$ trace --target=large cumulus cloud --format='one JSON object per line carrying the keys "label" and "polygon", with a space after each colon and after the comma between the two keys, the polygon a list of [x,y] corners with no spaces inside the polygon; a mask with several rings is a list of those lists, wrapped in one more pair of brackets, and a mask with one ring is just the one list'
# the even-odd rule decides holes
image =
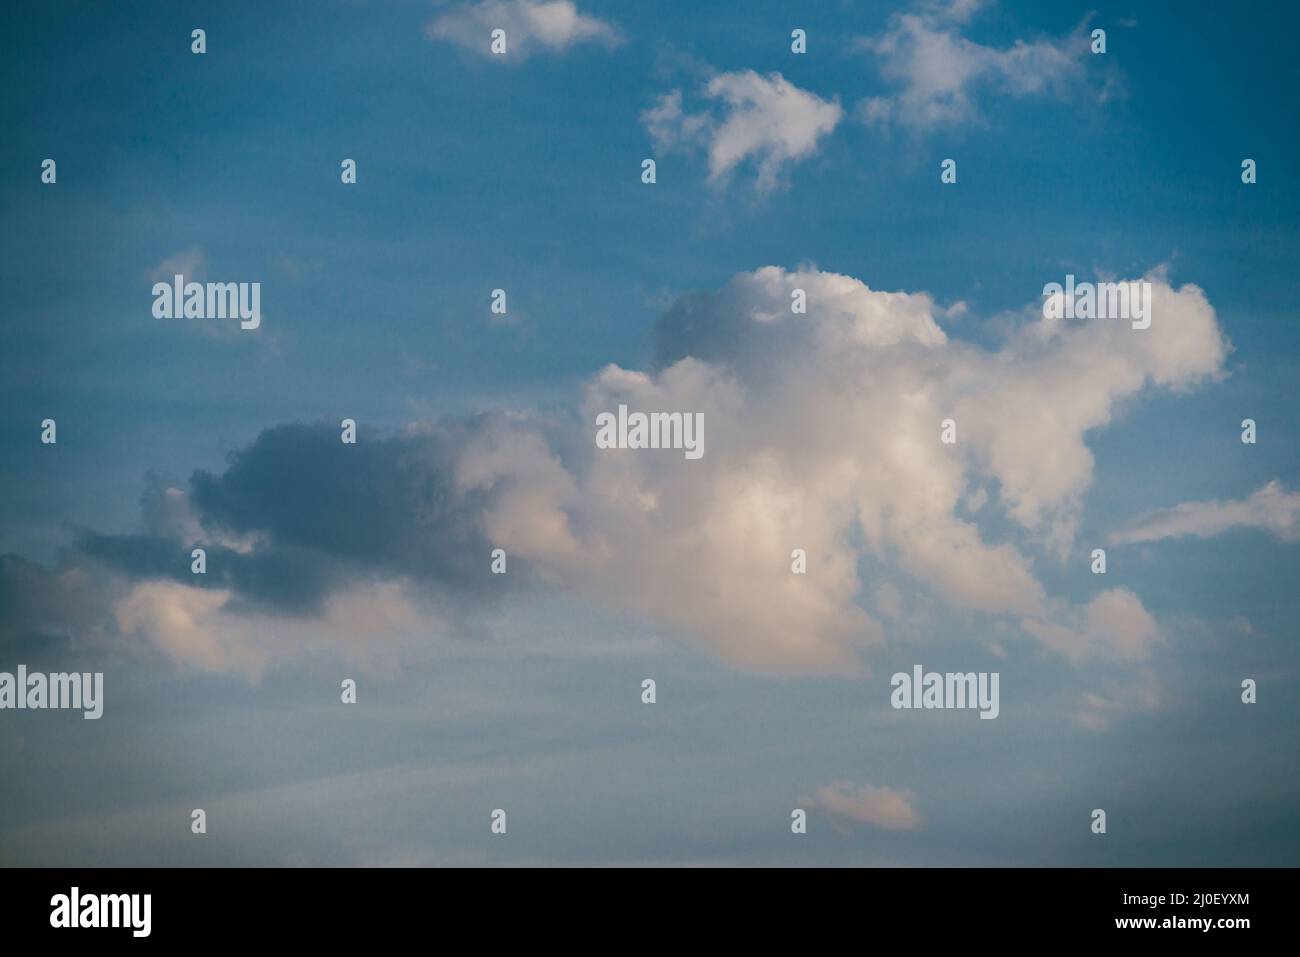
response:
{"label": "large cumulus cloud", "polygon": [[[1161,275],[1152,275],[1155,320],[1146,331],[1112,319],[1028,321],[994,351],[949,338],[940,325],[944,312],[924,293],[879,292],[846,275],[769,267],[738,276],[717,293],[685,297],[660,322],[656,368],[648,373],[608,366],[589,385],[583,405],[584,424],[623,403],[634,409],[703,412],[707,453],[696,462],[665,452],[602,450],[581,474],[555,476],[550,497],[519,509],[508,494],[494,504],[488,520],[507,511],[540,515],[558,534],[538,534],[523,521],[504,542],[572,583],[681,625],[734,665],[764,671],[851,670],[881,631],[859,606],[859,552],[897,566],[956,608],[1013,617],[1053,649],[1076,655],[1063,633],[1074,634],[1104,658],[1109,646],[1092,641],[1088,628],[1070,632],[1060,619],[1097,619],[1049,596],[1033,571],[1033,554],[1068,551],[1093,469],[1086,434],[1110,422],[1120,404],[1149,387],[1184,389],[1218,372],[1228,350],[1211,307],[1196,286],[1171,287]],[[1128,619],[1123,656],[1140,658],[1157,637],[1137,596],[1118,588],[1097,607]],[[986,540],[969,512],[986,500],[1022,528],[1024,545]],[[791,575],[791,550],[807,550],[808,575]],[[940,443],[940,422],[956,420],[958,444]],[[807,294],[807,315],[791,311],[795,289]]]}
{"label": "large cumulus cloud", "polygon": [[[1070,662],[1142,663],[1162,637],[1138,595],[1124,588],[1104,590],[1079,607],[1047,592],[1034,565],[1069,555],[1094,464],[1087,437],[1147,389],[1184,390],[1220,372],[1228,347],[1203,291],[1153,273],[1153,322],[1145,331],[1112,319],[1056,320],[1027,315],[996,348],[977,347],[944,331],[950,314],[925,293],[876,291],[853,277],[815,270],[768,267],[736,276],[719,291],[683,296],[658,322],[654,363],[647,371],[608,366],[593,377],[569,419],[497,414],[341,444],[335,425],[273,427],[234,455],[222,474],[195,473],[186,488],[154,488],[146,495],[142,532],[131,536],[86,535],[62,576],[94,563],[122,579],[108,609],[117,628],[204,667],[259,669],[278,654],[275,639],[248,646],[249,622],[311,619],[363,632],[410,624],[417,603],[440,616],[478,607],[507,586],[488,570],[491,548],[508,550],[511,588],[529,583],[659,620],[736,667],[763,672],[853,672],[889,632],[863,608],[863,596],[889,587],[864,569],[887,567],[961,612],[997,617]],[[703,413],[704,457],[687,461],[680,451],[595,449],[595,417],[624,403],[634,410]],[[188,571],[188,549],[196,543],[210,548],[210,575],[200,583]],[[957,444],[940,442],[941,420],[956,420]],[[807,552],[807,575],[791,573],[792,550]],[[806,315],[790,309],[795,290],[807,294]],[[990,523],[1012,529],[996,539],[984,531]]]}

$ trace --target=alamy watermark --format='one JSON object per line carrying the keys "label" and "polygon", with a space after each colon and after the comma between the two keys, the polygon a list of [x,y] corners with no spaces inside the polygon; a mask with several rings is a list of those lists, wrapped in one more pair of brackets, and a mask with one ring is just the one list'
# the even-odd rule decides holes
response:
{"label": "alamy watermark", "polygon": [[1074,274],[1067,274],[1065,284],[1051,282],[1043,286],[1043,317],[1055,319],[1089,319],[1093,318],[1130,320],[1132,329],[1145,330],[1151,326],[1152,287],[1149,281],[1132,281],[1092,283],[1088,282],[1076,283]]}
{"label": "alamy watermark", "polygon": [[891,679],[891,705],[895,709],[980,709],[980,719],[996,719],[1000,713],[999,692],[1000,672],[941,673],[933,672],[923,673],[922,665],[916,664],[910,674],[903,672],[895,673]]}
{"label": "alamy watermark", "polygon": [[26,665],[18,665],[16,673],[0,672],[0,709],[80,709],[84,711],[83,718],[89,720],[101,718],[103,711],[103,673],[28,673]]}
{"label": "alamy watermark", "polygon": [[157,281],[151,289],[154,297],[153,316],[162,319],[183,318],[216,319],[239,318],[241,329],[252,330],[260,327],[260,282],[186,282],[183,274],[175,274],[172,283]]}
{"label": "alamy watermark", "polygon": [[697,460],[703,455],[703,413],[629,412],[627,404],[619,404],[618,413],[602,412],[596,416],[596,447],[602,449],[682,449],[687,460]]}
{"label": "alamy watermark", "polygon": [[130,928],[134,937],[141,938],[148,937],[151,932],[151,894],[82,894],[77,886],[72,886],[69,894],[56,894],[51,899],[50,925],[54,928]]}

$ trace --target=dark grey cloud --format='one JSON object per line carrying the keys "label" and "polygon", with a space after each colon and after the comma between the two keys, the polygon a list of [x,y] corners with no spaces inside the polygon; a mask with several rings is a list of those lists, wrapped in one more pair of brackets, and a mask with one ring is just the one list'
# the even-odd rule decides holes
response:
{"label": "dark grey cloud", "polygon": [[111,587],[108,582],[64,556],[55,567],[47,567],[14,554],[0,555],[0,653],[5,660],[32,662],[62,654],[71,647],[101,635]]}
{"label": "dark grey cloud", "polygon": [[[774,379],[789,373],[792,358],[805,354],[809,343],[802,331],[823,312],[829,311],[813,289],[805,300],[806,316],[792,314],[789,284],[774,270],[768,269],[734,278],[717,291],[684,293],[657,319],[654,329],[655,352],[654,369],[660,371],[687,357],[725,368],[761,388],[770,388]],[[843,303],[832,302],[831,310]]]}
{"label": "dark grey cloud", "polygon": [[284,551],[286,558],[315,553],[366,568],[439,582],[459,588],[473,588],[482,581],[490,546],[480,533],[479,518],[489,498],[483,491],[463,492],[457,488],[453,471],[457,453],[475,430],[473,422],[440,424],[432,432],[379,438],[360,431],[357,445],[342,444],[339,428],[329,425],[281,425],[264,431],[251,445],[232,455],[228,469],[220,475],[198,470],[190,481],[190,502],[205,530],[265,537],[267,548]]}
{"label": "dark grey cloud", "polygon": [[688,356],[712,362],[728,357],[734,348],[734,343],[747,332],[748,319],[740,314],[717,309],[717,294],[696,292],[682,295],[675,300],[669,310],[660,316],[655,325],[655,370],[661,370]]}
{"label": "dark grey cloud", "polygon": [[[52,568],[15,555],[0,556],[0,646],[8,655],[61,641],[83,643],[90,635],[113,635],[113,602],[137,582],[166,579],[194,587],[230,590],[230,608],[293,615],[319,614],[330,594],[365,581],[406,579],[448,612],[463,611],[500,593],[506,583],[490,574],[491,543],[483,535],[481,517],[499,491],[496,487],[460,489],[454,467],[462,448],[488,424],[486,418],[442,422],[425,430],[384,437],[360,428],[357,445],[342,444],[339,428],[330,424],[282,424],[264,430],[253,442],[231,454],[224,472],[194,471],[185,489],[176,489],[150,474],[141,498],[141,532],[119,535],[83,529]],[[206,550],[207,574],[200,576],[191,572],[191,550],[198,545]],[[511,584],[528,577],[525,563],[511,564]]]}
{"label": "dark grey cloud", "polygon": [[335,557],[295,545],[270,545],[245,553],[223,546],[205,545],[207,573],[196,576],[191,569],[193,543],[156,535],[109,535],[85,532],[78,542],[82,556],[103,564],[131,580],[172,580],[189,586],[232,590],[237,603],[290,613],[307,614],[318,612],[330,592],[361,572]]}

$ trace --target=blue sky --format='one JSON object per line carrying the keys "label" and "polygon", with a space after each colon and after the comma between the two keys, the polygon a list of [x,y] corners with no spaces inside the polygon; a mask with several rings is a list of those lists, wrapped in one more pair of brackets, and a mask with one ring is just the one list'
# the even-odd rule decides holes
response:
{"label": "blue sky", "polygon": [[[106,717],[3,711],[0,728],[0,861],[71,863],[364,863],[1295,864],[1300,847],[1295,731],[1297,523],[1296,74],[1288,6],[985,4],[821,4],[806,14],[777,3],[621,4],[583,0],[553,46],[529,36],[528,3],[10,4],[0,34],[4,321],[0,368],[0,666],[105,671]],[[588,414],[627,395],[700,403],[718,451],[694,475],[651,455],[599,457]],[[1099,323],[1033,346],[1043,285],[1065,277],[1152,279],[1169,292],[1165,339]],[[261,328],[153,318],[150,285],[178,262],[204,280],[262,283]],[[1001,671],[1001,716],[891,710],[888,677],[917,663],[942,671]],[[967,407],[976,422],[930,498],[890,442],[913,439],[905,395],[939,411]],[[784,602],[791,528],[826,545],[802,645],[803,604]],[[719,168],[733,81],[771,97],[747,122],[759,145]],[[862,354],[824,343],[889,320],[944,346]],[[751,317],[801,283],[813,291],[808,323],[759,329]],[[748,568],[772,522],[781,579]],[[666,136],[646,117],[676,90],[682,107]],[[642,526],[619,492],[651,495],[663,513]],[[203,542],[215,567],[201,586],[188,574],[189,548]],[[361,425],[353,460],[336,459],[342,417]],[[512,554],[509,588],[486,573],[493,545]],[[486,54],[493,17],[515,37],[504,58]],[[832,128],[803,141],[800,124],[817,109],[835,113]],[[945,47],[935,59],[906,56],[917,36]],[[901,796],[915,820],[880,811],[881,795]],[[1132,639],[1110,657],[1098,621]],[[209,835],[188,833],[193,807],[209,809]],[[809,834],[790,834],[791,808],[809,808]],[[1088,553],[1107,546],[1106,579],[1089,573]],[[488,832],[493,807],[510,811],[508,836]],[[358,704],[338,702],[344,676],[358,677]],[[508,317],[489,313],[492,289],[508,290]],[[829,792],[861,802],[861,816],[837,812]],[[39,443],[43,418],[58,420],[57,446]],[[1088,832],[1095,807],[1108,809],[1109,833]],[[1259,681],[1259,704],[1239,701],[1245,677]],[[659,683],[655,706],[638,699],[645,676]],[[1105,54],[1086,50],[1095,27],[1107,30]],[[357,160],[357,183],[340,183],[342,159]],[[43,158],[57,160],[57,184],[40,182]],[[207,53],[190,53],[193,28],[207,30]],[[959,182],[940,184],[939,165],[951,156]],[[793,28],[807,30],[808,53],[791,53]],[[1240,442],[1245,417],[1258,421],[1258,443]],[[1241,183],[1242,159],[1257,161],[1258,183]]]}

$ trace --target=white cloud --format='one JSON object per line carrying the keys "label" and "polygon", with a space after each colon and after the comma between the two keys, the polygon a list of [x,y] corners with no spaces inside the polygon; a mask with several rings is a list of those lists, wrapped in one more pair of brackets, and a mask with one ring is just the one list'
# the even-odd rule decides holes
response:
{"label": "white cloud", "polygon": [[981,355],[976,362],[987,385],[972,384],[957,401],[957,419],[969,425],[965,432],[984,464],[1002,484],[1001,494],[1011,517],[1028,529],[1042,530],[1062,555],[1072,542],[1082,496],[1091,481],[1093,458],[1084,441],[1086,433],[1110,423],[1118,401],[1138,394],[1145,384],[1178,391],[1219,375],[1229,348],[1204,293],[1191,283],[1174,290],[1160,270],[1144,278],[1152,283],[1152,327],[1135,332],[1125,323],[1108,320],[1082,322],[1040,319],[1029,324],[996,355]]}
{"label": "white cloud", "polygon": [[[518,475],[486,516],[494,538],[558,582],[672,624],[736,666],[768,672],[855,671],[862,651],[880,643],[884,630],[860,607],[859,540],[868,558],[886,562],[955,608],[1023,621],[1026,632],[1072,660],[1130,660],[1146,656],[1158,633],[1137,596],[1121,588],[1079,609],[1052,599],[1034,573],[1031,556],[1013,541],[988,541],[962,511],[974,489],[996,487],[999,497],[984,506],[1009,516],[1027,544],[1062,555],[1069,551],[1094,464],[1084,437],[1110,422],[1117,406],[1153,386],[1182,390],[1218,372],[1227,349],[1208,301],[1196,286],[1172,287],[1152,273],[1154,320],[1146,331],[1112,320],[1037,320],[1016,331],[1000,349],[991,351],[949,339],[934,318],[943,311],[924,293],[881,292],[843,274],[767,267],[737,276],[718,293],[684,297],[660,324],[660,370],[645,372],[609,366],[589,384],[581,415],[587,433],[574,440],[587,452],[566,462],[538,450],[532,428],[523,422],[467,455],[463,482],[498,489]],[[702,412],[706,423],[704,457],[592,448],[595,416],[624,402],[632,409]],[[940,443],[940,421],[957,419],[958,445]],[[790,552],[806,549],[809,574],[790,574]],[[808,315],[790,313],[791,290],[807,291]]]}
{"label": "white cloud", "polygon": [[856,787],[850,784],[838,783],[818,789],[812,797],[803,799],[804,803],[837,819],[857,824],[868,824],[887,830],[913,830],[921,824],[921,816],[914,807],[915,795],[911,792],[867,784]]}
{"label": "white cloud", "polygon": [[494,29],[505,30],[507,42],[507,57],[528,55],[537,51],[560,52],[580,43],[593,42],[612,47],[622,42],[618,30],[610,24],[579,12],[572,0],[485,0],[481,2],[459,6],[439,16],[425,27],[427,35],[434,39],[453,42],[469,50],[485,56],[491,56],[491,34]]}
{"label": "white cloud", "polygon": [[231,596],[228,590],[191,587],[172,582],[148,581],[133,586],[132,591],[114,605],[114,615],[118,629],[124,634],[141,636],[151,641],[171,660],[196,666],[203,670],[216,671],[235,670],[255,680],[264,671],[268,655],[266,651],[239,640],[228,641],[212,627],[212,619]]}
{"label": "white cloud", "polygon": [[1142,515],[1108,537],[1112,544],[1130,544],[1184,536],[1211,537],[1237,527],[1265,530],[1283,541],[1300,541],[1300,492],[1288,492],[1279,480],[1273,480],[1246,498],[1239,500],[1188,502]]}
{"label": "white cloud", "polygon": [[659,150],[698,143],[706,144],[711,181],[719,183],[741,164],[752,159],[756,165],[756,187],[763,192],[777,187],[783,168],[816,153],[820,139],[833,130],[843,116],[838,102],[825,100],[788,82],[779,72],[764,77],[751,70],[715,75],[702,90],[705,97],[722,108],[721,118],[708,110],[697,114],[683,112],[681,90],[674,90],[660,97],[655,106],[643,113],[642,120]]}
{"label": "white cloud", "polygon": [[1084,64],[1090,55],[1087,36],[1081,29],[1059,40],[1018,41],[1002,49],[973,42],[959,34],[958,25],[968,19],[977,4],[956,2],[944,7],[932,6],[914,13],[895,15],[886,31],[877,37],[858,39],[859,47],[873,56],[882,76],[895,87],[895,92],[862,100],[856,110],[858,118],[869,125],[897,124],[920,130],[980,120],[977,94],[983,90],[1014,97],[1048,94],[1062,99],[1083,84],[1086,76]]}

